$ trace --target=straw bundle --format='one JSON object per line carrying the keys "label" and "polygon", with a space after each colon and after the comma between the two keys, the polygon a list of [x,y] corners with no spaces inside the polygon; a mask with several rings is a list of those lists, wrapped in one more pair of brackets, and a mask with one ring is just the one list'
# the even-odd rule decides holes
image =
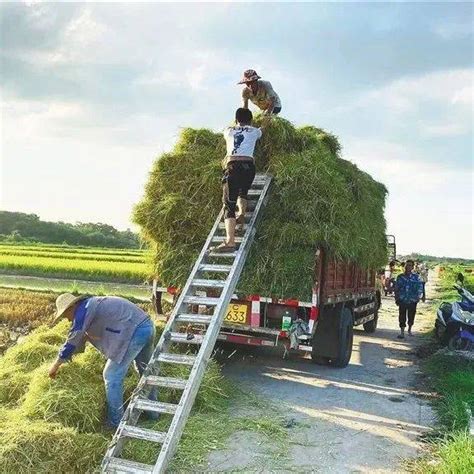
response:
{"label": "straw bundle", "polygon": [[[105,394],[102,372],[105,361],[101,353],[89,346],[84,353],[75,356],[71,362],[62,366],[55,380],[49,379],[47,372],[50,363],[56,358],[59,346],[64,341],[70,322],[64,321],[53,328],[40,327],[32,333],[20,344],[9,349],[0,360],[0,472],[11,472],[26,473],[30,472],[47,473],[93,472],[100,462],[111,436],[102,429],[105,418]],[[211,411],[221,409],[228,392],[228,387],[221,374],[218,364],[211,360],[206,371],[202,384],[197,396],[195,410]],[[152,462],[153,457],[148,442],[137,441],[127,448],[131,458],[142,458]],[[127,400],[138,381],[138,375],[131,369],[125,381],[125,400]],[[158,398],[162,401],[178,402],[182,391],[162,390]],[[188,368],[165,365],[161,375],[184,376]],[[157,327],[157,338],[165,325],[161,322]],[[157,422],[165,425],[166,418]]]}
{"label": "straw bundle", "polygon": [[[384,212],[386,188],[351,163],[339,157],[340,146],[336,137],[316,127],[296,128],[285,119],[275,118],[265,127],[263,136],[256,148],[256,170],[270,173],[275,177],[270,198],[257,232],[256,238],[238,288],[246,294],[265,294],[279,297],[309,299],[311,292],[315,249],[318,244],[325,244],[335,258],[353,261],[366,268],[376,268],[386,261],[385,221]],[[226,153],[222,135],[206,130],[184,129],[172,153],[166,153],[154,162],[142,201],[135,208],[134,221],[141,226],[143,235],[155,246],[154,272],[163,285],[183,285],[221,206],[221,160]],[[261,124],[261,117],[257,117],[255,125]]]}

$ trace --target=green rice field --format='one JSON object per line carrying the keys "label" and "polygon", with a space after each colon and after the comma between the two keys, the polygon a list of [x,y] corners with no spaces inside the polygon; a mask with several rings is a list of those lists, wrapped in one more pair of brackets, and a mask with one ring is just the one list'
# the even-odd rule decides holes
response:
{"label": "green rice field", "polygon": [[143,250],[89,248],[57,246],[46,245],[42,246],[20,245],[16,246],[0,244],[0,274],[8,275],[31,276],[49,278],[61,278],[79,280],[140,284],[147,280],[151,268],[147,260],[147,252]]}

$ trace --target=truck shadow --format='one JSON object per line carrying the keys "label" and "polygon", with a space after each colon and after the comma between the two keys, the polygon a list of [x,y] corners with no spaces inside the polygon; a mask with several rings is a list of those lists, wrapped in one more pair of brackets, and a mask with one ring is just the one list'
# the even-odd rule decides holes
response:
{"label": "truck shadow", "polygon": [[416,454],[416,439],[430,429],[433,422],[433,416],[427,400],[430,394],[416,387],[414,339],[396,340],[398,330],[380,327],[374,335],[356,331],[352,358],[348,367],[342,369],[314,364],[309,357],[294,356],[288,360],[281,360],[282,351],[274,349],[240,348],[233,347],[234,354],[225,350],[218,359],[224,366],[224,373],[232,378],[242,389],[246,387],[258,393],[271,403],[283,407],[286,415],[291,416],[308,426],[303,430],[310,437],[315,429],[333,432],[343,437],[357,434],[365,442],[372,443],[376,437],[379,443],[401,456],[406,457],[404,450],[408,448]]}

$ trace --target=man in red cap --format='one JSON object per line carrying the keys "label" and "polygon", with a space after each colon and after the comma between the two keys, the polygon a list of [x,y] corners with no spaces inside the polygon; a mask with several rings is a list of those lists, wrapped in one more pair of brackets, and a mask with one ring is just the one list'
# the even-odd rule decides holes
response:
{"label": "man in red cap", "polygon": [[263,111],[264,114],[271,114],[276,115],[280,112],[282,107],[280,99],[278,95],[274,90],[270,82],[262,80],[255,70],[249,69],[244,72],[242,80],[237,84],[245,84],[246,87],[242,90],[243,108],[248,109],[248,102],[249,100]]}

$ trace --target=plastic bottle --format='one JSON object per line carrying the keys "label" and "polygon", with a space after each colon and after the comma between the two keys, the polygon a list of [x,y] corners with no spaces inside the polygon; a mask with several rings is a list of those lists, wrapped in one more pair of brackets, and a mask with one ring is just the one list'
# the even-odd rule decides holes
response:
{"label": "plastic bottle", "polygon": [[282,319],[282,323],[281,330],[284,331],[289,331],[290,328],[292,323],[292,318],[291,314],[287,309],[283,314]]}

